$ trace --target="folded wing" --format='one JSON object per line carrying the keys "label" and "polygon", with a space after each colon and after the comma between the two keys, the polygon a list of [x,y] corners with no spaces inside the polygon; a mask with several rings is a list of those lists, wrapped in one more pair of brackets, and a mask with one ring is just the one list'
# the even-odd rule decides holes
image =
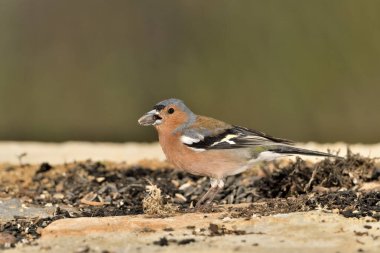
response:
{"label": "folded wing", "polygon": [[274,137],[258,131],[242,127],[236,126],[231,126],[215,130],[211,131],[205,128],[201,129],[192,129],[187,131],[182,135],[181,139],[184,144],[193,149],[200,150],[223,149],[229,149],[244,148],[258,146],[269,146],[277,144],[281,144],[292,145],[293,143],[291,141]]}

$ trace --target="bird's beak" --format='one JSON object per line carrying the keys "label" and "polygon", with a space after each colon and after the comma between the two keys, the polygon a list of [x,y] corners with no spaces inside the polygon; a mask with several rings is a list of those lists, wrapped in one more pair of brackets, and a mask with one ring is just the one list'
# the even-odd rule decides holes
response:
{"label": "bird's beak", "polygon": [[159,116],[159,112],[157,110],[153,110],[151,111],[150,111],[141,117],[138,121],[139,124],[145,126],[153,125],[157,125],[161,123],[162,118]]}

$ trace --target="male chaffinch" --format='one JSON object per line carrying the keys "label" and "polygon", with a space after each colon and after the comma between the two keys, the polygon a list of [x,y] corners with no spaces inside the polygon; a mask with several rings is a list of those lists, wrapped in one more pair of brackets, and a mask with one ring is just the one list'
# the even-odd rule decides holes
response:
{"label": "male chaffinch", "polygon": [[194,114],[181,100],[172,98],[160,102],[153,107],[153,109],[144,115],[138,120],[139,124],[146,126],[153,125],[158,132],[159,142],[168,160],[176,166],[192,174],[210,177],[211,187],[201,198],[194,207],[198,208],[210,205],[217,194],[224,186],[223,181],[225,177],[243,172],[255,163],[262,161],[268,161],[282,156],[293,155],[310,155],[315,156],[338,157],[331,154],[294,147],[292,141],[274,137],[258,131],[238,126],[232,125],[209,117],[201,116]]}

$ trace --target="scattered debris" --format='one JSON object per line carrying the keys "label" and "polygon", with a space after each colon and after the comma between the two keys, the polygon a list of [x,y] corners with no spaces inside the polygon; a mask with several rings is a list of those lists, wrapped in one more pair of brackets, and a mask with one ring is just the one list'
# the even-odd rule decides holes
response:
{"label": "scattered debris", "polygon": [[155,245],[164,246],[168,246],[169,244],[169,242],[166,237],[164,237],[160,238],[158,241],[154,241],[153,244]]}
{"label": "scattered debris", "polygon": [[17,155],[17,158],[19,162],[20,167],[24,167],[25,165],[23,161],[23,158],[27,156],[27,153],[23,152],[23,153]]}
{"label": "scattered debris", "polygon": [[144,233],[153,233],[157,231],[153,229],[148,227],[143,227],[145,228],[142,228],[141,232]]}
{"label": "scattered debris", "polygon": [[248,233],[244,230],[241,230],[227,229],[224,224],[220,226],[216,224],[210,223],[209,226],[210,236],[220,236],[228,234],[240,235],[244,235]]}
{"label": "scattered debris", "polygon": [[36,172],[36,174],[40,173],[44,173],[48,171],[53,168],[50,164],[45,162],[46,163],[42,163],[40,166],[40,167]]}
{"label": "scattered debris", "polygon": [[86,245],[85,246],[81,246],[74,251],[74,253],[86,253],[90,252],[90,247]]}
{"label": "scattered debris", "polygon": [[367,236],[370,234],[367,232],[354,231],[354,234],[357,236]]}
{"label": "scattered debris", "polygon": [[[99,200],[97,193],[91,192],[87,194],[80,200],[81,203],[92,206],[102,206],[106,204],[101,197]],[[98,198],[99,201],[96,201],[94,200]]]}
{"label": "scattered debris", "polygon": [[[41,218],[28,219],[21,217],[16,217],[15,220],[3,223],[0,224],[0,249],[5,247],[14,247],[16,242],[17,243],[29,244],[36,239],[40,237],[41,229],[45,227],[55,220],[60,219],[65,217],[60,214],[58,214],[51,218],[47,218],[39,219]],[[1,238],[5,239],[3,244]]]}
{"label": "scattered debris", "polygon": [[221,235],[222,233],[222,231],[219,231],[219,229],[218,225],[212,223],[211,222],[209,226],[210,234],[213,235]]}
{"label": "scattered debris", "polygon": [[308,201],[307,200],[305,204],[311,209],[315,209],[317,206],[321,206],[325,208],[330,210],[334,209],[338,209],[340,214],[347,218],[352,217],[358,218],[363,217],[371,217],[380,220],[380,192],[357,192],[350,190],[345,190],[343,191],[333,192],[331,193],[319,194],[310,197]]}
{"label": "scattered debris", "polygon": [[376,181],[380,178],[380,169],[375,164],[375,159],[365,158],[358,155],[354,155],[349,152],[346,159],[326,159],[314,164],[303,160],[299,158],[294,162],[283,168],[278,167],[275,162],[276,169],[269,177],[263,178],[255,183],[259,195],[268,198],[285,197],[296,196],[309,193],[315,190],[319,191],[321,190],[338,191],[344,189],[348,190],[351,189],[356,190],[363,182]]}
{"label": "scattered debris", "polygon": [[[16,238],[16,243],[28,243],[39,237],[38,228],[42,228],[54,220],[63,218],[125,215],[146,213],[152,215],[167,216],[177,212],[187,212],[188,208],[209,189],[209,180],[205,177],[201,177],[170,169],[154,169],[139,167],[128,167],[124,164],[116,164],[87,161],[85,162],[52,166],[48,164],[21,166],[0,166],[0,197],[20,199],[29,206],[51,206],[57,209],[52,217],[38,220],[17,218],[13,221],[0,223],[0,233],[10,234]],[[252,203],[248,208],[230,207],[231,218],[242,217],[249,219],[255,216],[313,210],[313,209],[332,210],[346,217],[367,217],[374,220],[380,221],[380,191],[362,191],[362,185],[372,185],[369,189],[376,189],[376,185],[380,185],[380,169],[374,160],[349,153],[346,159],[325,159],[315,164],[298,159],[294,162],[284,163],[265,163],[259,168],[265,168],[266,174],[259,178],[254,170],[227,178],[224,189],[216,196],[215,202],[221,204]],[[216,236],[228,233],[244,235],[245,231],[229,230],[222,226],[210,223],[209,233]],[[166,231],[173,231],[166,227]]]}
{"label": "scattered debris", "polygon": [[161,194],[161,190],[155,185],[152,184],[147,186],[146,187],[148,195],[144,198],[142,202],[144,213],[150,215],[154,215],[163,217],[166,216],[171,215],[178,211],[178,207],[173,205],[174,204],[168,203],[164,204],[163,198]]}
{"label": "scattered debris", "polygon": [[184,245],[192,243],[196,241],[194,238],[187,238],[179,240],[173,239],[168,240],[166,237],[163,237],[158,240],[153,242],[154,245],[163,246],[167,246],[171,243],[176,243],[178,245]]}
{"label": "scattered debris", "polygon": [[177,244],[180,245],[184,245],[195,242],[196,240],[193,238],[187,238],[189,239],[185,239],[179,240]]}
{"label": "scattered debris", "polygon": [[0,232],[0,249],[3,248],[9,248],[16,243],[16,237],[9,233]]}

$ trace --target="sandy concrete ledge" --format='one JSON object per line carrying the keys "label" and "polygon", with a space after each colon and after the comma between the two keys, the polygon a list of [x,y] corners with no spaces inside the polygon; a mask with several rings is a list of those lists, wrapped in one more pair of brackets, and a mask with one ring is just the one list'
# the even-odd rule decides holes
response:
{"label": "sandy concrete ledge", "polygon": [[[97,218],[82,218],[58,220],[44,229],[37,246],[21,246],[6,252],[130,252],[205,252],[209,253],[218,252],[329,252],[377,252],[380,247],[380,223],[361,219],[348,219],[336,214],[319,211],[304,213],[294,213],[260,217],[254,217],[250,219],[238,218],[232,218],[226,213],[213,213],[209,214],[193,213],[183,214],[167,218],[150,218],[143,215]],[[211,234],[210,223],[217,225],[220,229],[223,225],[227,231],[240,231],[239,233],[225,234]],[[168,239],[168,245],[159,245],[160,238]],[[187,241],[189,243],[183,244],[179,243]]]}
{"label": "sandy concrete ledge", "polygon": [[48,143],[36,142],[0,142],[0,163],[19,163],[18,156],[22,154],[27,154],[23,159],[23,162],[32,164],[46,162],[54,164],[61,164],[66,162],[81,161],[89,159],[102,161],[107,160],[115,162],[123,162],[134,163],[144,159],[153,159],[164,160],[165,158],[158,143],[102,143],[80,142]]}
{"label": "sandy concrete ledge", "polygon": [[[144,159],[151,159],[164,160],[165,158],[158,143],[101,143],[79,142],[49,143],[33,142],[0,142],[0,163],[10,163],[14,164],[19,162],[18,156],[22,154],[27,154],[23,159],[23,163],[37,163],[48,162],[54,164],[61,164],[67,162],[80,161],[89,159],[102,161],[107,160],[115,162],[125,162],[132,164]],[[346,155],[347,143],[321,144],[311,142],[306,144],[298,143],[299,146],[315,150],[324,151],[330,150],[334,152],[339,151],[339,155]],[[359,153],[364,156],[375,157],[380,157],[380,144],[367,145],[361,144],[350,144],[349,147],[355,153]],[[311,157],[304,157],[311,160],[316,159]]]}
{"label": "sandy concrete ledge", "polygon": [[[186,252],[299,252],[379,252],[380,246],[380,222],[376,222],[370,218],[346,218],[334,213],[319,210],[308,212],[283,214],[259,217],[255,215],[249,219],[243,218],[234,218],[227,212],[206,214],[200,213],[188,213],[166,218],[154,218],[143,215],[134,215],[128,216],[61,219],[52,223],[42,231],[42,237],[30,245],[24,245],[18,244],[16,248],[5,250],[10,253],[21,252],[66,252],[175,252],[179,253]],[[0,163],[19,163],[17,156],[23,153],[28,153],[23,159],[23,163],[35,163],[48,162],[53,164],[90,159],[95,160],[106,160],[131,164],[144,159],[152,159],[165,160],[164,155],[157,143],[148,144],[128,143],[121,144],[107,143],[89,143],[77,142],[55,143],[7,142],[0,142]],[[372,157],[380,157],[380,144],[374,145],[362,145],[358,144],[349,146],[353,152]],[[310,143],[299,145],[306,148],[324,151],[328,149],[334,151],[341,150],[340,155],[345,155],[347,145],[343,143],[331,144],[323,144]],[[244,232],[216,235],[210,232],[210,223],[223,226],[230,231],[244,231]],[[160,238],[166,238],[168,245],[159,245]],[[12,211],[4,208],[8,216]],[[16,208],[20,205],[14,204]]]}

